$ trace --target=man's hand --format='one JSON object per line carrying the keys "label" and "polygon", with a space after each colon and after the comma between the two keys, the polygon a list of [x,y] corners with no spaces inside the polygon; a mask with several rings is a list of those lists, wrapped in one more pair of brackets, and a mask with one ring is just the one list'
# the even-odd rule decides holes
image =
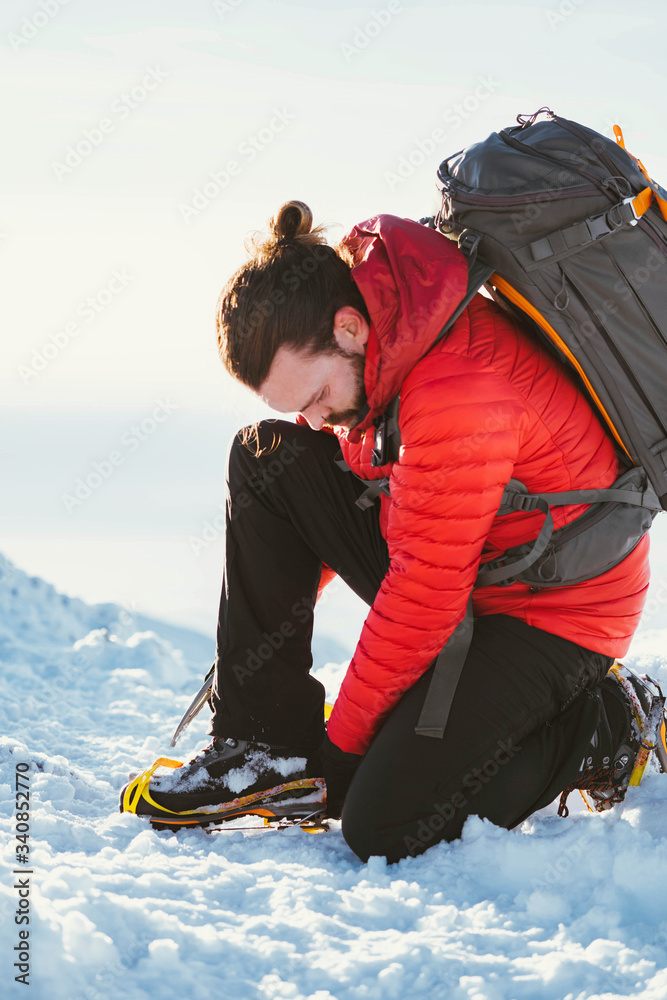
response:
{"label": "man's hand", "polygon": [[327,788],[327,815],[332,818],[339,818],[347,792],[357,767],[362,759],[362,755],[344,752],[331,741],[326,733],[320,750],[323,768],[323,775],[325,779]]}

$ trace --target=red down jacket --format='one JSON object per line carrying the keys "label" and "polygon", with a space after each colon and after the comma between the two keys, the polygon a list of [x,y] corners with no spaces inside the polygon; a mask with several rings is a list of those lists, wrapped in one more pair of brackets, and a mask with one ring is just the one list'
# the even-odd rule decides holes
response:
{"label": "red down jacket", "polygon": [[[328,725],[329,738],[344,751],[363,753],[388,712],[431,663],[463,616],[479,565],[513,546],[537,537],[543,520],[541,513],[496,516],[505,485],[513,476],[531,491],[557,491],[609,486],[620,473],[614,447],[603,426],[565,368],[488,299],[478,294],[441,343],[423,357],[465,292],[468,266],[456,245],[441,235],[414,222],[384,215],[359,225],[345,238],[357,264],[351,273],[370,311],[371,329],[366,356],[365,381],[370,413],[361,426],[339,435],[344,458],[356,473],[370,480],[390,473],[391,498],[382,498],[381,527],[389,548],[390,567],[367,618]],[[503,613],[607,655],[623,656],[637,625],[649,582],[647,535],[622,563],[595,579],[569,587],[533,591],[524,584],[476,589],[473,595],[475,616]],[[373,420],[400,390],[400,460],[383,468],[372,468]],[[584,512],[585,506],[566,506],[553,509],[555,529]]]}

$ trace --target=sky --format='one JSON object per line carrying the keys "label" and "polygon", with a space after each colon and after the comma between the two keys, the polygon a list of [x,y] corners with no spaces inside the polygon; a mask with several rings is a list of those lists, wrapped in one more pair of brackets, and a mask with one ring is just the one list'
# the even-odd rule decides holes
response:
{"label": "sky", "polygon": [[[664,185],[667,174],[667,142],[664,131],[664,4],[654,0],[633,7],[619,0],[567,0],[508,4],[383,2],[365,7],[336,3],[272,3],[255,0],[201,0],[192,3],[83,0],[8,0],[0,10],[0,84],[4,96],[0,207],[0,352],[0,461],[4,470],[0,546],[16,563],[89,600],[113,600],[203,628],[215,626],[223,541],[214,523],[223,502],[224,459],[230,436],[238,426],[269,414],[262,404],[225,374],[215,352],[214,313],[219,290],[244,258],[244,242],[289,198],[304,199],[335,240],[354,223],[382,211],[419,219],[436,208],[435,171],[441,159],[544,105],[609,135],[614,122],[623,125],[627,145]],[[66,500],[95,472],[101,484],[77,503]],[[658,567],[667,549],[667,531],[654,529]]]}

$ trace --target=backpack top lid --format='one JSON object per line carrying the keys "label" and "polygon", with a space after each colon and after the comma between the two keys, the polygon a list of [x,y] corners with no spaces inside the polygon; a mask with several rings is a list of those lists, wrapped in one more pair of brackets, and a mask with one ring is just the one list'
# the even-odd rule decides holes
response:
{"label": "backpack top lid", "polygon": [[[449,223],[455,222],[458,204],[470,209],[477,204],[488,210],[518,209],[522,204],[540,204],[543,210],[551,200],[573,199],[571,218],[586,216],[650,188],[662,212],[667,220],[667,192],[649,178],[642,164],[625,150],[621,129],[616,125],[616,141],[543,108],[530,117],[518,116],[519,125],[501,130],[445,159],[438,169],[437,182],[444,200],[449,203]],[[554,227],[547,216],[544,220],[546,231]],[[542,112],[548,115],[546,120],[536,120]],[[556,212],[563,213],[562,202]]]}

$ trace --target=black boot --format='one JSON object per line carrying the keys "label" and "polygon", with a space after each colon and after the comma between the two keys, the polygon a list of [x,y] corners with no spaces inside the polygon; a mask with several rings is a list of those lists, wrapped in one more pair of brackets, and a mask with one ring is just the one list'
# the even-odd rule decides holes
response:
{"label": "black boot", "polygon": [[600,686],[592,693],[600,702],[600,719],[587,753],[581,763],[579,778],[562,792],[558,812],[561,817],[569,814],[566,802],[571,791],[580,790],[590,809],[601,812],[624,800],[631,779],[634,784],[639,784],[649,757],[654,749],[661,769],[665,770],[664,719],[665,700],[658,685],[646,676],[640,677],[621,664],[614,664]]}
{"label": "black boot", "polygon": [[[297,748],[279,747],[261,743],[217,737],[186,765],[162,759],[121,790],[119,810],[149,816],[153,825],[162,827],[201,826],[242,815],[255,814],[267,817],[304,816],[322,809],[325,798],[325,786],[318,754]],[[172,772],[152,777],[160,764],[175,768]]]}

